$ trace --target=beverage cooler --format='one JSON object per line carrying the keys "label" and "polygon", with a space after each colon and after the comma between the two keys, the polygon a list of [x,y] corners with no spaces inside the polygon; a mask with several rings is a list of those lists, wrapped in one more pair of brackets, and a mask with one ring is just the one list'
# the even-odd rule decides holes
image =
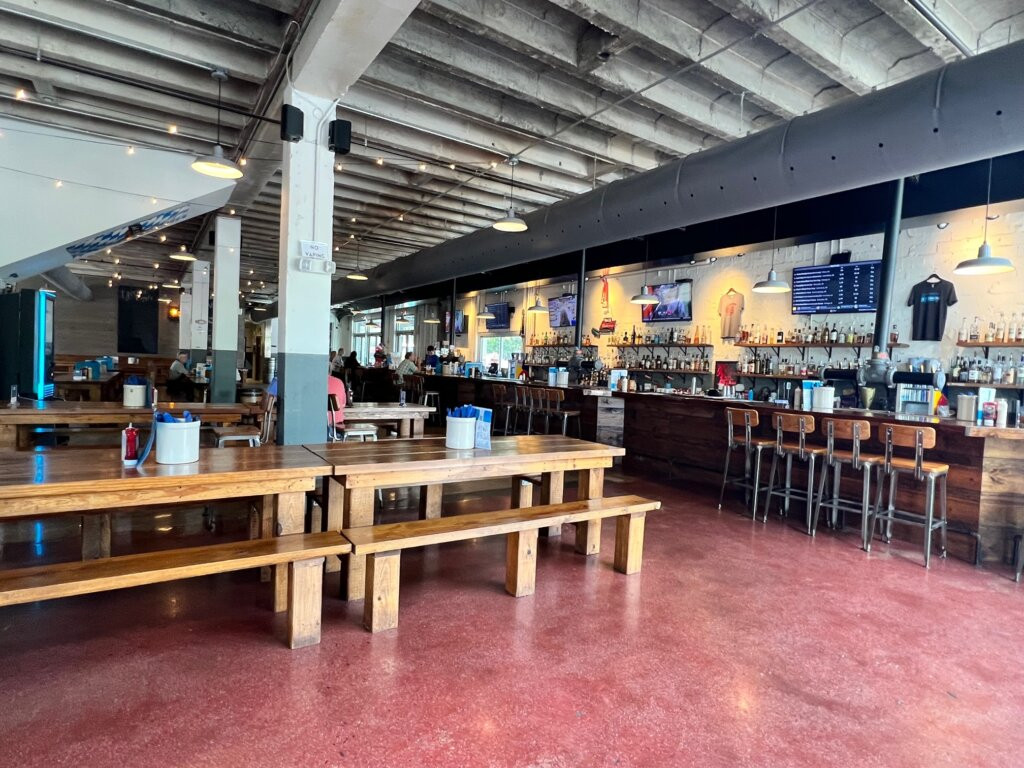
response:
{"label": "beverage cooler", "polygon": [[17,387],[20,396],[41,400],[54,396],[53,360],[54,348],[54,293],[43,290],[22,290],[0,296],[0,390],[5,400],[12,387]]}

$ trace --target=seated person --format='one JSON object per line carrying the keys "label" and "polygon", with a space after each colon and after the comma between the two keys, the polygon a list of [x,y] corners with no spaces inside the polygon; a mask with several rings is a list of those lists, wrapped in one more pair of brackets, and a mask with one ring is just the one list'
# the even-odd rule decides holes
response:
{"label": "seated person", "polygon": [[412,352],[406,352],[403,359],[398,365],[396,369],[396,373],[400,378],[403,384],[408,376],[416,372],[417,368]]}
{"label": "seated person", "polygon": [[181,350],[171,365],[167,380],[167,393],[170,398],[191,401],[195,400],[195,386],[188,374],[187,363],[189,353],[185,350]]}
{"label": "seated person", "polygon": [[440,364],[440,359],[436,352],[435,347],[432,345],[427,347],[427,353],[423,361],[424,367],[433,370]]}
{"label": "seated person", "polygon": [[336,398],[339,410],[332,413],[328,408],[327,415],[328,432],[329,438],[333,438],[332,427],[340,428],[344,426],[344,411],[347,401],[345,384],[339,378],[328,375],[327,380],[328,397],[333,394]]}

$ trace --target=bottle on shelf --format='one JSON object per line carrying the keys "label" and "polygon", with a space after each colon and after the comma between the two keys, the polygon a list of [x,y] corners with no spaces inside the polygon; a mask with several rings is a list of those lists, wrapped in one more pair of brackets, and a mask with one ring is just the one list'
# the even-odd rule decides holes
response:
{"label": "bottle on shelf", "polygon": [[958,342],[967,342],[969,337],[969,331],[968,324],[966,316],[962,321],[958,334]]}
{"label": "bottle on shelf", "polygon": [[995,340],[1001,343],[1005,343],[1007,339],[1007,329],[1005,317],[1005,313],[1000,313],[999,319],[997,324],[995,334]]}
{"label": "bottle on shelf", "polygon": [[894,323],[889,335],[889,344],[897,344],[899,341],[899,335],[898,326]]}
{"label": "bottle on shelf", "polygon": [[970,326],[968,341],[974,343],[981,341],[980,332],[980,318],[976,316]]}

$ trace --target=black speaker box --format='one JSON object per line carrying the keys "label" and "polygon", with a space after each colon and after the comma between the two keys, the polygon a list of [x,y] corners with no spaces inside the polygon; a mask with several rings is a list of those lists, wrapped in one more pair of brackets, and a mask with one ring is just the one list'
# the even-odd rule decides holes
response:
{"label": "black speaker box", "polygon": [[282,106],[280,126],[280,137],[282,141],[298,142],[303,138],[304,128],[304,114],[299,108],[286,104]]}
{"label": "black speaker box", "polygon": [[328,143],[329,149],[337,154],[344,155],[350,153],[351,141],[351,133],[352,125],[350,121],[338,119],[330,122],[328,128]]}

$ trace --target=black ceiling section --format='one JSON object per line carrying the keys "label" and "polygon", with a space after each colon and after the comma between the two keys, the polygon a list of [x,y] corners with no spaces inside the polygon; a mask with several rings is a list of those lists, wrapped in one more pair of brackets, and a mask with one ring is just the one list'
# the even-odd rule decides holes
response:
{"label": "black ceiling section", "polygon": [[[887,184],[880,184],[778,207],[778,237],[779,246],[847,238],[882,232],[887,213]],[[695,256],[700,260],[712,254],[768,247],[772,240],[773,209],[765,209],[650,235],[649,266],[654,269],[677,266]],[[988,160],[932,172],[906,180],[903,219],[921,219],[985,203]],[[545,279],[576,280],[580,251],[458,279],[458,293]],[[998,157],[993,162],[992,203],[1024,199],[1024,152]],[[591,271],[644,262],[645,255],[644,239],[636,238],[587,249],[587,269]],[[445,299],[451,291],[451,282],[444,282],[387,295],[387,305],[434,298]],[[372,309],[379,307],[379,299],[370,299],[351,303],[354,308]]]}

